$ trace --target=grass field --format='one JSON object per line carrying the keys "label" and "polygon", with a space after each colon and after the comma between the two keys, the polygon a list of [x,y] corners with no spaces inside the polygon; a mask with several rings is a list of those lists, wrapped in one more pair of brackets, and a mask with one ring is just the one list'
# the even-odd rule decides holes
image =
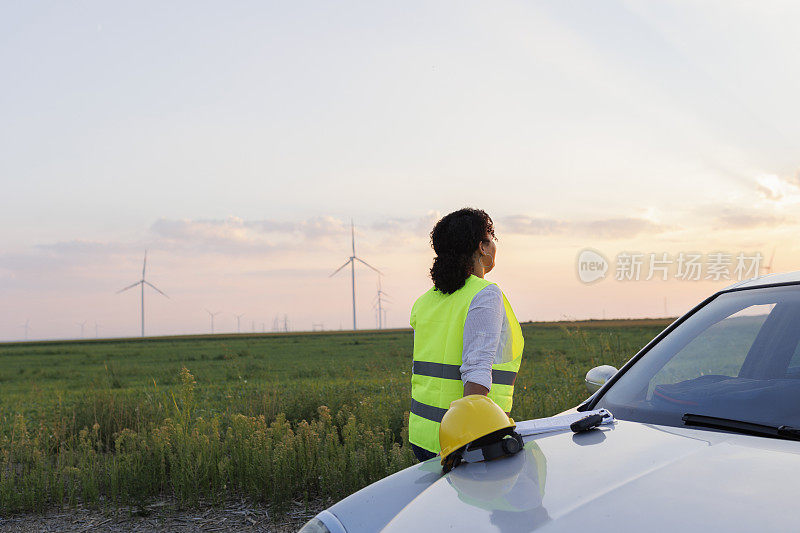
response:
{"label": "grass field", "polygon": [[[412,335],[410,330],[180,337],[85,341],[0,344],[0,513],[41,510],[51,506],[82,502],[90,505],[145,504],[154,497],[171,497],[183,508],[240,495],[280,507],[290,502],[337,499],[415,462],[407,441]],[[524,324],[525,349],[511,416],[518,420],[548,416],[575,405],[587,396],[582,376],[595,364],[621,365],[668,324],[668,320],[617,320]]]}

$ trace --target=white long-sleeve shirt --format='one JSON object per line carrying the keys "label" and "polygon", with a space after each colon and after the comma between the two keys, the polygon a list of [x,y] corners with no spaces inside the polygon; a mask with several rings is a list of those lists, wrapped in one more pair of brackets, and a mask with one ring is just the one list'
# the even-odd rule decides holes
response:
{"label": "white long-sleeve shirt", "polygon": [[502,292],[497,285],[492,284],[485,287],[474,296],[470,304],[464,325],[462,363],[460,370],[463,383],[472,382],[491,389],[492,375],[491,368],[492,364],[504,363],[511,360],[510,328],[505,311]]}

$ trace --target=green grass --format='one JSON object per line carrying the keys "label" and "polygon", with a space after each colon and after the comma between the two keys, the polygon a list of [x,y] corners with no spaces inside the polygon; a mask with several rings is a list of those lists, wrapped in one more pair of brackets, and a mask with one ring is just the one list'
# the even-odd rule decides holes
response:
{"label": "green grass", "polygon": [[[84,503],[90,505],[145,504],[154,497],[172,496],[182,508],[239,495],[278,506],[295,501],[339,498],[415,462],[407,441],[412,335],[410,329],[375,332],[179,337],[101,341],[0,344],[0,513],[42,510],[53,505]],[[518,420],[551,415],[575,405],[587,395],[582,379],[586,371],[597,364],[621,365],[666,325],[668,321],[593,321],[578,323],[523,324],[526,343],[511,416]]]}

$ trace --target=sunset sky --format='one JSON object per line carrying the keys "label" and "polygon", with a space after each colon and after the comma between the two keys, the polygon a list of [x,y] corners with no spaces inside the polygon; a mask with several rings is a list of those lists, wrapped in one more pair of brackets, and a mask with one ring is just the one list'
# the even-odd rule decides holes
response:
{"label": "sunset sky", "polygon": [[[499,240],[496,270],[488,277],[501,285],[521,321],[678,315],[733,280],[615,281],[614,260],[619,253],[759,253],[774,258],[774,272],[797,270],[800,193],[800,34],[797,30],[800,5],[787,1],[624,2],[592,1],[425,2],[17,2],[0,6],[0,181],[0,341],[21,339],[28,319],[30,339],[68,338],[87,337],[107,337],[139,335],[139,292],[115,293],[140,279],[143,251],[148,248],[148,280],[171,297],[146,292],[147,334],[208,333],[208,309],[218,312],[216,331],[236,331],[235,314],[243,314],[242,331],[272,329],[274,318],[287,316],[291,329],[352,327],[349,271],[327,277],[350,256],[350,219],[355,221],[357,255],[384,272],[388,325],[406,328],[411,303],[431,285],[427,273],[433,256],[427,235],[438,217],[466,205],[485,209],[494,219]],[[360,328],[375,327],[376,274],[362,266],[355,268]],[[577,277],[576,257],[586,247],[598,251],[612,263],[607,279],[584,285]]]}

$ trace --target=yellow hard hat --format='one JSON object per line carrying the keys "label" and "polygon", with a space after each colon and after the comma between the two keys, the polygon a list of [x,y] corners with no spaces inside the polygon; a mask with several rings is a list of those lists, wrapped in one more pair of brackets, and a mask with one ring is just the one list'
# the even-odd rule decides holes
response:
{"label": "yellow hard hat", "polygon": [[441,451],[441,464],[445,467],[445,471],[449,471],[448,465],[452,465],[451,454],[460,450],[470,443],[496,432],[508,433],[516,427],[514,421],[489,397],[481,395],[469,395],[451,402],[450,407],[444,415],[439,428],[439,439]]}

